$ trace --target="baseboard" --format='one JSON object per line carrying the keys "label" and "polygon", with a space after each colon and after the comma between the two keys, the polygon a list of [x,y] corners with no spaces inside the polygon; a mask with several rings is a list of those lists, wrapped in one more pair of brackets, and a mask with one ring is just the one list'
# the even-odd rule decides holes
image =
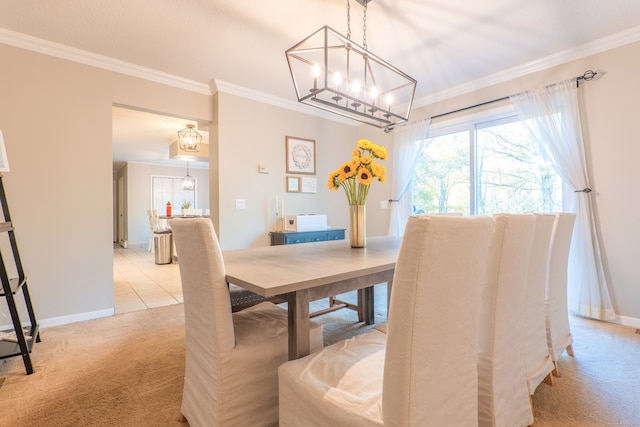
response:
{"label": "baseboard", "polygon": [[637,328],[640,328],[640,319],[627,316],[616,315],[615,319],[610,321],[613,323],[620,324],[620,325],[629,326]]}
{"label": "baseboard", "polygon": [[72,315],[63,316],[51,318],[43,319],[38,319],[40,327],[43,328],[51,327],[78,322],[100,318],[105,317],[113,316],[115,313],[115,308],[110,308],[112,309],[108,309],[90,312],[80,313]]}

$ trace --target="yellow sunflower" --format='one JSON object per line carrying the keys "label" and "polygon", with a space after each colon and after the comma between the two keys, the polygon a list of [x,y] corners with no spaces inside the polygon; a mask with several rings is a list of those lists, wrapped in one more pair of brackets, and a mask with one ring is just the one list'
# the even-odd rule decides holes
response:
{"label": "yellow sunflower", "polygon": [[331,190],[335,190],[339,189],[340,185],[339,178],[340,172],[341,171],[337,170],[330,173],[328,181],[328,188]]}
{"label": "yellow sunflower", "polygon": [[387,152],[385,147],[377,145],[374,144],[372,148],[372,154],[376,157],[382,159],[386,159],[387,157]]}
{"label": "yellow sunflower", "polygon": [[340,180],[344,181],[344,180],[349,178],[355,175],[357,171],[357,167],[354,167],[354,165],[352,161],[348,162],[346,162],[338,169],[339,175]]}
{"label": "yellow sunflower", "polygon": [[373,160],[374,159],[370,156],[366,155],[360,158],[360,163],[364,165],[370,165]]}
{"label": "yellow sunflower", "polygon": [[352,163],[353,167],[357,170],[360,166],[362,161],[359,155],[358,156],[354,156],[352,159]]}
{"label": "yellow sunflower", "polygon": [[366,185],[370,184],[373,180],[373,175],[369,169],[365,167],[361,167],[358,171],[358,179],[359,183]]}
{"label": "yellow sunflower", "polygon": [[365,139],[360,139],[357,144],[360,149],[367,150],[371,150],[371,146],[374,144],[370,141]]}

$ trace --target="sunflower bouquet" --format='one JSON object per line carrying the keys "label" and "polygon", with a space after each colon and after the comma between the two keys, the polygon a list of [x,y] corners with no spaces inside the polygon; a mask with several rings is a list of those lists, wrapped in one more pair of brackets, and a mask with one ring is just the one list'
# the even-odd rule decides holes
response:
{"label": "sunflower bouquet", "polygon": [[371,183],[376,179],[381,182],[385,182],[385,178],[386,168],[375,161],[375,159],[387,159],[387,153],[385,147],[375,144],[366,139],[362,139],[357,142],[357,148],[353,150],[351,160],[342,164],[338,169],[330,173],[328,181],[328,187],[332,190],[336,190],[341,187],[345,190],[349,205],[364,205],[366,201]]}

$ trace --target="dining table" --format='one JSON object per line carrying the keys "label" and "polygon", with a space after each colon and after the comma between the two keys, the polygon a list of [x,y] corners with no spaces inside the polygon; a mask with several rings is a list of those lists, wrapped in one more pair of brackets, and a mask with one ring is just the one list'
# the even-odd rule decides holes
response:
{"label": "dining table", "polygon": [[285,295],[287,300],[288,320],[288,339],[289,359],[293,360],[308,355],[310,351],[309,329],[310,327],[309,302],[354,290],[363,289],[364,323],[374,324],[374,298],[373,285],[386,283],[391,286],[402,237],[389,236],[369,237],[364,248],[352,248],[348,241],[342,240],[230,250],[222,251],[227,281],[265,297]]}

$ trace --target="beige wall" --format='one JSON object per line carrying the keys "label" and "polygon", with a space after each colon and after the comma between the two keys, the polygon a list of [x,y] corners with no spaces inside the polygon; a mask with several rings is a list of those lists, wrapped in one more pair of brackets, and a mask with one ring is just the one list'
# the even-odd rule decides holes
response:
{"label": "beige wall", "polygon": [[580,83],[581,88],[586,151],[591,165],[591,186],[594,190],[591,194],[595,206],[610,293],[615,311],[620,316],[619,321],[640,326],[640,267],[636,242],[640,240],[640,223],[637,218],[640,207],[640,200],[635,193],[635,187],[640,180],[640,169],[637,164],[640,157],[640,141],[637,128],[637,104],[640,97],[640,85],[636,81],[635,71],[640,65],[640,43],[635,43],[539,72],[418,109],[413,111],[411,120],[415,120],[517,93],[522,91],[578,76],[588,69],[605,71],[605,75],[598,80]]}
{"label": "beige wall", "polygon": [[13,219],[16,227],[16,235],[37,316],[46,325],[110,314],[113,310],[113,241],[112,228],[113,176],[112,172],[111,111],[114,103],[210,121],[212,117],[211,97],[194,93],[0,44],[0,127],[3,131],[11,172],[5,174],[5,185]]}

